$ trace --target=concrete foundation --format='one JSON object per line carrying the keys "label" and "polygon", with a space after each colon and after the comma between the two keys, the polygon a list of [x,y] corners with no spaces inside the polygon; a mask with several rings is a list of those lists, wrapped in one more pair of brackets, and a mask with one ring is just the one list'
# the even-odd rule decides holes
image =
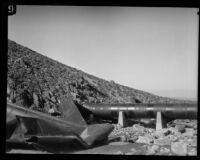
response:
{"label": "concrete foundation", "polygon": [[166,127],[166,122],[164,118],[163,117],[162,113],[161,112],[157,112],[156,121],[156,131],[160,130]]}
{"label": "concrete foundation", "polygon": [[125,119],[123,111],[119,111],[118,122],[118,124],[122,126],[123,127],[125,127]]}

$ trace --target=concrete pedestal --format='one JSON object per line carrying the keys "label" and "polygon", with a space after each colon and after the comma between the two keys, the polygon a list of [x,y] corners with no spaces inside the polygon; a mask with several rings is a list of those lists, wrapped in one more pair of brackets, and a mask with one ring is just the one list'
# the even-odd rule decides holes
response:
{"label": "concrete pedestal", "polygon": [[164,118],[163,117],[161,112],[157,112],[156,123],[156,129],[157,131],[163,129],[165,126],[166,128],[166,122]]}
{"label": "concrete pedestal", "polygon": [[118,122],[118,124],[122,126],[123,127],[125,127],[125,120],[123,111],[119,111]]}

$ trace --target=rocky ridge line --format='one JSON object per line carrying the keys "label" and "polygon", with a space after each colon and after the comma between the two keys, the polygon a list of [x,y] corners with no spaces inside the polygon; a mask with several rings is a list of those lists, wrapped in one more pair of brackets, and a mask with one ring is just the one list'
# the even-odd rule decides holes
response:
{"label": "rocky ridge line", "polygon": [[42,55],[36,52],[13,41],[8,40],[8,62],[7,85],[7,99],[12,102],[22,106],[34,109],[45,112],[49,109],[50,105],[51,106],[59,110],[59,104],[63,97],[70,94],[75,101],[80,104],[84,102],[99,103],[168,103],[172,103],[189,102],[187,101],[178,100],[157,96],[143,91],[128,87],[118,84],[113,81],[109,81],[101,79],[81,71],[58,62],[52,59]]}

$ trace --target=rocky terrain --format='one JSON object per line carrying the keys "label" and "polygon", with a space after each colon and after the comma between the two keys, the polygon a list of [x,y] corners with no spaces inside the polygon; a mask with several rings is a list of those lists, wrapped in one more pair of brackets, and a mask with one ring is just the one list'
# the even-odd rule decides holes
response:
{"label": "rocky terrain", "polygon": [[[119,150],[116,154],[131,154],[136,155],[134,154],[153,155],[173,155],[184,156],[188,155],[192,156],[197,155],[197,121],[195,120],[191,120],[185,119],[187,120],[176,120],[172,121],[167,124],[167,127],[157,131],[153,128],[144,127],[144,126],[137,123],[130,127],[122,128],[118,125],[115,125],[115,129],[113,131],[110,135],[110,139],[113,139],[110,141],[114,141],[110,144],[114,143],[121,144],[121,145],[129,143],[142,144],[142,147],[143,153],[141,153],[141,150],[137,147],[130,149],[129,151],[123,152]],[[146,124],[151,124],[151,120],[146,120]]]}
{"label": "rocky terrain", "polygon": [[59,104],[62,99],[65,95],[70,94],[76,102],[80,104],[84,102],[101,103],[172,103],[187,102],[158,96],[143,91],[128,87],[118,84],[113,81],[109,81],[93,76],[82,71],[68,66],[40,54],[11,40],[8,40],[8,56],[7,87],[7,99],[13,103],[26,107],[38,110],[46,113],[50,106],[51,106],[59,111]]}
{"label": "rocky terrain", "polygon": [[[47,112],[51,106],[59,111],[59,104],[64,97],[70,94],[74,101],[80,105],[84,102],[101,103],[164,103],[181,103],[185,102],[190,103],[195,103],[191,101],[178,100],[159,96],[146,92],[118,84],[113,81],[109,81],[93,76],[82,71],[63,64],[36,52],[13,41],[8,40],[8,59],[7,82],[7,100],[17,104],[21,106],[45,112]],[[197,155],[197,120],[175,120],[168,123],[168,127],[159,131],[155,131],[155,120],[147,120],[143,119],[137,121],[129,127],[123,128],[118,125],[114,124],[114,129],[109,136],[107,144],[86,151],[76,152],[74,153],[87,153],[110,154],[143,155]],[[28,151],[18,151],[14,150],[9,153],[25,153]],[[30,151],[30,153],[34,153],[37,151]]]}
{"label": "rocky terrain", "polygon": [[[115,128],[108,137],[108,141],[101,145],[84,150],[76,150],[63,153],[76,154],[99,154],[120,155],[153,155],[176,156],[197,156],[197,120],[175,120],[168,123],[166,128],[156,131],[155,128],[155,120],[149,119],[140,119],[131,126],[123,128],[119,125],[113,124]],[[12,149],[6,153],[16,153],[37,154],[52,154],[44,150]]]}

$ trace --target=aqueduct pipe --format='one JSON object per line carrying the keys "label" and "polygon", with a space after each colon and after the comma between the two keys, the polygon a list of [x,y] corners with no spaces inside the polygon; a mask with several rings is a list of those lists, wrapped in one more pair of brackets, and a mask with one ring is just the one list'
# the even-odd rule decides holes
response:
{"label": "aqueduct pipe", "polygon": [[92,112],[96,115],[103,116],[101,117],[109,118],[118,117],[118,112],[123,110],[125,117],[130,118],[155,118],[157,113],[158,112],[162,112],[162,115],[167,118],[174,119],[185,119],[187,118],[192,119],[196,119],[197,117],[197,104],[177,103],[179,104],[96,104],[86,103],[82,106],[84,107]]}
{"label": "aqueduct pipe", "polygon": [[167,104],[117,104],[98,104],[87,103],[83,104],[83,107],[89,110],[95,115],[100,116],[106,119],[111,119],[118,118],[119,121],[120,119],[120,113],[123,113],[124,118],[123,116],[121,119],[128,118],[156,118],[160,112],[162,116],[162,117],[168,119],[197,119],[197,104],[193,103],[187,103]]}

